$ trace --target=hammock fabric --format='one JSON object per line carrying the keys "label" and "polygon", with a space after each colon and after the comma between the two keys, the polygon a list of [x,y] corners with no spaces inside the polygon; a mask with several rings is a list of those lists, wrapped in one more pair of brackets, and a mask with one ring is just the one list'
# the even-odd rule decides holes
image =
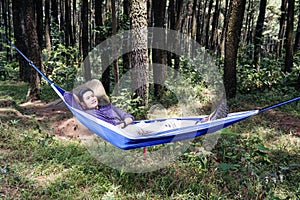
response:
{"label": "hammock fabric", "polygon": [[[229,113],[227,117],[225,118],[189,126],[156,132],[144,135],[140,135],[127,132],[113,125],[103,121],[85,112],[74,105],[70,99],[64,98],[68,92],[56,85],[37,68],[23,53],[4,36],[3,36],[18,52],[51,86],[60,98],[64,101],[68,108],[81,123],[93,132],[115,146],[125,150],[161,144],[194,138],[205,134],[212,133],[245,119],[276,107],[299,100],[300,96],[276,104],[257,110],[253,110],[241,112]],[[187,120],[200,121],[204,117],[184,117],[180,118],[171,118],[174,120]],[[151,123],[159,121],[170,120],[170,118],[166,119],[144,120],[145,123]],[[136,121],[133,123],[140,123],[140,121]]]}

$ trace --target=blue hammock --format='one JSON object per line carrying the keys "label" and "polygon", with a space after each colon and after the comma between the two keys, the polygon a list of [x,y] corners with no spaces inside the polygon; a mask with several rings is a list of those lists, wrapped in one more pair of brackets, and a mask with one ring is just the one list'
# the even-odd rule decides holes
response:
{"label": "blue hammock", "polygon": [[[89,114],[78,108],[71,105],[72,103],[68,102],[64,97],[66,91],[55,84],[38,69],[21,51],[4,36],[4,37],[18,52],[51,86],[61,99],[64,101],[68,108],[79,121],[90,130],[115,146],[125,150],[161,144],[194,138],[206,134],[214,132],[238,122],[247,118],[268,110],[299,100],[300,96],[288,100],[257,110],[252,110],[248,111],[231,113],[225,118],[189,126],[156,132],[144,135],[140,135],[127,132],[113,125],[103,121]],[[201,121],[204,117],[183,117],[179,118],[171,118],[175,120],[186,120]],[[160,121],[171,120],[164,118],[166,119],[145,120],[142,122],[149,123]],[[136,121],[133,123],[140,123],[140,121]]]}

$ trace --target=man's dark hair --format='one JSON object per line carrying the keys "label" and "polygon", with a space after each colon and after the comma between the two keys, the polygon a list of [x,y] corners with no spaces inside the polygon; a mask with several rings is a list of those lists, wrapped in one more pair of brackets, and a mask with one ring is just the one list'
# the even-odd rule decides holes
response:
{"label": "man's dark hair", "polygon": [[80,91],[79,91],[77,95],[80,102],[83,102],[83,96],[86,92],[90,91],[94,93],[95,92],[91,89],[87,87],[82,88]]}

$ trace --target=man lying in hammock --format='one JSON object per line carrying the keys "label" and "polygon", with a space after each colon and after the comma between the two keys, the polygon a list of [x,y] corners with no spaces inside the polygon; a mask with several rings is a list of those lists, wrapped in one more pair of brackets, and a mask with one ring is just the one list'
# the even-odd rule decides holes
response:
{"label": "man lying in hammock", "polygon": [[[134,120],[134,117],[126,112],[114,106],[105,99],[104,98],[100,98],[95,95],[93,90],[87,87],[83,87],[77,94],[79,102],[82,108],[88,113],[106,122],[114,125],[127,131],[132,133],[136,133],[141,135],[149,133],[154,132],[187,126],[191,126],[195,125],[195,121],[191,120],[172,120],[158,121],[150,124],[144,123],[132,124]],[[226,117],[228,113],[228,108],[226,103],[222,102],[213,113],[208,116],[208,117],[197,123],[200,123],[211,120],[214,120]]]}

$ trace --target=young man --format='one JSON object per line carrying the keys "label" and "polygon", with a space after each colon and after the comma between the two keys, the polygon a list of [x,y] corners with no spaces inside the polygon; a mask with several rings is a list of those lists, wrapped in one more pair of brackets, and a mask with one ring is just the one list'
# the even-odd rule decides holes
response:
{"label": "young man", "polygon": [[83,88],[79,91],[78,95],[78,99],[79,97],[80,104],[84,110],[100,119],[109,123],[117,126],[120,128],[124,128],[128,125],[132,123],[134,121],[134,117],[131,115],[107,102],[105,99],[96,97],[93,90],[89,88]]}
{"label": "young man", "polygon": [[[127,131],[133,133],[141,134],[141,135],[149,133],[187,126],[192,126],[198,123],[192,120],[169,120],[154,122],[149,124],[145,123],[132,124],[134,117],[126,112],[114,106],[110,103],[105,100],[106,99],[96,97],[93,90],[84,86],[77,95],[80,102],[81,107],[88,113],[104,121],[114,125]],[[228,112],[227,104],[223,102],[218,107],[209,117],[204,119],[200,123],[207,121],[212,120],[223,118],[227,116]]]}

